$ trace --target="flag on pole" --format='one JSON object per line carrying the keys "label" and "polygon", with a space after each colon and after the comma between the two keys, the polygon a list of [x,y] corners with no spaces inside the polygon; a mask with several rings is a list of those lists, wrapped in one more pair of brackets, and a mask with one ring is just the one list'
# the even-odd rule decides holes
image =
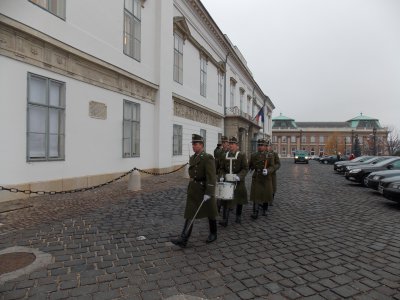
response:
{"label": "flag on pole", "polygon": [[256,117],[256,121],[258,122],[261,116],[261,120],[263,124],[264,122],[264,105],[257,114]]}

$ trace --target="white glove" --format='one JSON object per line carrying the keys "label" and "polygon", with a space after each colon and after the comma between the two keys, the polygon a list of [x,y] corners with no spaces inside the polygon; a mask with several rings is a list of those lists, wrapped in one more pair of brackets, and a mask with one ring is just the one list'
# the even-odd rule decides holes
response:
{"label": "white glove", "polygon": [[236,176],[234,177],[236,181],[240,181],[240,177],[238,175],[234,175]]}
{"label": "white glove", "polygon": [[218,180],[221,182],[225,181],[224,180],[224,177],[222,177]]}
{"label": "white glove", "polygon": [[204,203],[205,202],[211,198],[209,195],[204,195],[203,198]]}
{"label": "white glove", "polygon": [[267,169],[263,169],[262,173],[265,177],[268,173],[268,170]]}

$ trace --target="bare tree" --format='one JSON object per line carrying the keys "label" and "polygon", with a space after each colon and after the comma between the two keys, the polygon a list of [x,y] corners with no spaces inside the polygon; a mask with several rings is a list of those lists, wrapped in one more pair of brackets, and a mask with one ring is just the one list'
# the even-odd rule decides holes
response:
{"label": "bare tree", "polygon": [[395,127],[390,127],[388,128],[387,145],[386,143],[387,150],[389,155],[400,155],[400,141],[398,132]]}

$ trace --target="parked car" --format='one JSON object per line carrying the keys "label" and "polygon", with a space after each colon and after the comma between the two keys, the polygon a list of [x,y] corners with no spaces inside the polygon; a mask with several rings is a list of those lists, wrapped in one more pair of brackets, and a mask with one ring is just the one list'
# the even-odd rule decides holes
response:
{"label": "parked car", "polygon": [[309,160],[319,160],[319,156],[315,155],[311,155],[310,157],[309,155]]}
{"label": "parked car", "polygon": [[338,161],[334,163],[333,167],[335,171],[339,172],[343,172],[345,171],[344,167],[348,165],[353,165],[359,163],[361,163],[373,157],[374,156],[361,156],[352,160],[342,161]]}
{"label": "parked car", "polygon": [[342,167],[339,169],[338,167],[339,172],[343,172],[344,173],[348,171],[355,166],[364,165],[369,164],[374,165],[382,161],[383,161],[393,157],[391,156],[374,156],[369,159],[364,161],[365,162],[357,162],[353,164],[349,164],[344,166],[344,168]]}
{"label": "parked car", "polygon": [[338,161],[336,155],[332,155],[328,156],[320,158],[319,162],[325,164],[332,164]]}
{"label": "parked car", "polygon": [[394,169],[396,170],[388,170],[373,172],[371,173],[365,178],[364,183],[367,187],[377,190],[378,190],[378,187],[381,180],[388,178],[400,176],[400,170]]}
{"label": "parked car", "polygon": [[351,169],[345,173],[345,178],[348,180],[357,182],[364,186],[364,179],[371,173],[377,171],[389,170],[396,169],[400,169],[400,157],[392,157],[382,161],[375,164],[368,164],[349,167]]}
{"label": "parked car", "polygon": [[394,177],[383,180],[382,181],[382,188],[380,184],[378,191],[379,190],[380,190],[382,195],[386,198],[393,201],[400,202],[400,180],[397,176],[397,181],[392,181],[391,179],[395,178]]}
{"label": "parked car", "polygon": [[309,160],[308,156],[309,156],[308,152],[303,150],[296,150],[294,154],[294,163],[303,162],[308,164]]}

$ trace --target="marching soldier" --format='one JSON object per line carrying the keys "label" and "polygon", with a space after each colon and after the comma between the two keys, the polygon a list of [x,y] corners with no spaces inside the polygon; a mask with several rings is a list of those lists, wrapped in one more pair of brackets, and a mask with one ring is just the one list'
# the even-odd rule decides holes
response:
{"label": "marching soldier", "polygon": [[257,141],[258,147],[258,151],[252,154],[250,159],[249,168],[250,170],[254,170],[252,177],[251,190],[250,195],[250,199],[253,203],[253,214],[250,216],[254,219],[258,219],[259,209],[260,205],[263,209],[263,215],[265,215],[268,208],[268,204],[272,201],[273,186],[272,185],[272,174],[275,170],[275,166],[274,159],[273,155],[267,153],[266,150],[267,143],[264,139],[260,139]]}
{"label": "marching soldier", "polygon": [[223,220],[219,224],[225,227],[228,225],[229,215],[231,209],[236,205],[236,218],[235,222],[240,224],[243,205],[248,203],[247,196],[247,190],[245,184],[245,177],[248,172],[248,164],[247,159],[245,154],[238,151],[239,150],[238,141],[236,137],[231,137],[229,140],[229,147],[230,151],[226,155],[223,161],[222,168],[223,175],[230,173],[230,160],[226,158],[237,158],[232,161],[232,174],[235,174],[233,178],[236,184],[236,187],[234,191],[234,196],[233,200],[222,200],[223,212]]}
{"label": "marching soldier", "polygon": [[[171,240],[172,243],[183,248],[186,246],[192,231],[193,225],[192,220],[194,218],[198,219],[207,217],[209,221],[209,234],[206,243],[211,243],[217,239],[217,231],[216,216],[218,215],[216,201],[214,196],[215,192],[216,177],[215,164],[213,156],[204,152],[204,140],[200,135],[192,134],[192,147],[195,154],[190,157],[189,162],[189,173],[190,179],[187,192],[186,208],[184,214],[185,221],[183,230],[181,236],[175,239]],[[196,213],[200,206],[200,211],[196,214]]]}
{"label": "marching soldier", "polygon": [[[223,169],[222,171],[224,160],[227,152],[228,154],[229,150],[229,141],[228,137],[224,136],[222,136],[221,139],[222,147],[219,151],[218,154],[218,158],[216,155],[215,158],[216,170],[217,178],[220,178],[222,175],[223,177]],[[217,204],[218,212],[219,214],[221,208],[222,202],[221,204],[221,199],[217,199]]]}
{"label": "marching soldier", "polygon": [[268,153],[273,155],[274,157],[275,166],[275,170],[272,174],[272,180],[273,190],[272,201],[270,202],[270,206],[274,205],[273,204],[274,197],[277,190],[277,175],[276,171],[280,168],[281,165],[279,155],[278,156],[277,152],[273,151],[271,142],[270,139],[267,143],[267,151]]}

